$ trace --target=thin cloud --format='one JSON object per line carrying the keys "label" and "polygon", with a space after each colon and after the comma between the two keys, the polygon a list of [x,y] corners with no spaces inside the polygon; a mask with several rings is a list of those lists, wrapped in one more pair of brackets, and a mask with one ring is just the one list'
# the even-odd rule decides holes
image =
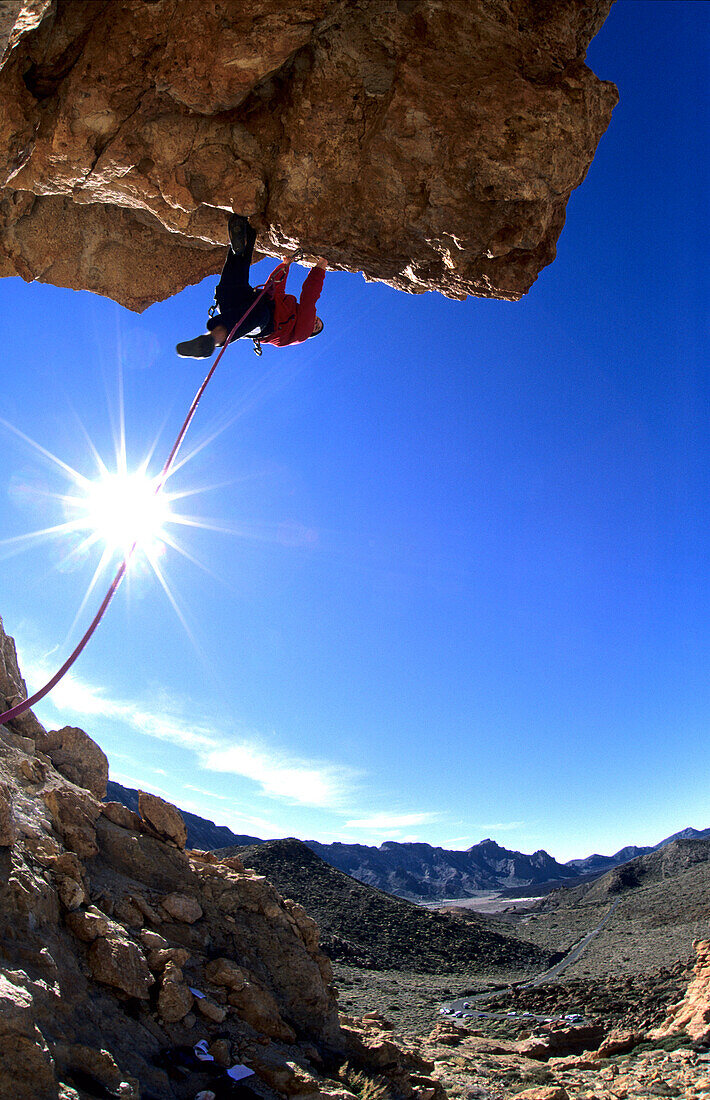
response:
{"label": "thin cloud", "polygon": [[[341,811],[351,793],[357,772],[335,764],[292,757],[277,749],[273,749],[260,737],[243,737],[236,744],[223,732],[184,718],[173,710],[109,697],[104,690],[80,680],[70,673],[54,689],[51,703],[60,713],[117,720],[132,728],[136,733],[171,743],[196,753],[199,768],[209,771],[232,774],[255,782],[260,795],[286,803]],[[39,665],[28,665],[28,679],[42,683],[46,671]]]}
{"label": "thin cloud", "polygon": [[271,798],[298,804],[330,809],[336,809],[342,806],[352,787],[354,773],[345,768],[329,764],[304,761],[269,751],[260,745],[243,742],[241,744],[218,748],[200,755],[202,766],[208,770],[231,773],[251,779],[259,785],[263,794]]}

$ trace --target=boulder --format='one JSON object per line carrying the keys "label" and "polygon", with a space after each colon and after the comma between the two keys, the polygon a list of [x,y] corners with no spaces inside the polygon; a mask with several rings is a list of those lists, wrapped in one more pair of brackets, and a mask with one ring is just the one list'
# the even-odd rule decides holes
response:
{"label": "boulder", "polygon": [[61,729],[42,733],[36,739],[37,748],[50,758],[55,768],[71,782],[90,791],[98,800],[105,796],[108,777],[108,759],[98,745],[81,729],[76,727],[66,726]]}
{"label": "boulder", "polygon": [[217,1004],[208,997],[196,998],[196,1006],[201,1015],[215,1023],[222,1023],[227,1015],[227,1009]]}
{"label": "boulder", "polygon": [[282,1019],[276,1002],[272,995],[252,979],[248,972],[229,959],[219,958],[209,962],[205,968],[205,977],[213,984],[229,990],[228,999],[229,1004],[237,1009],[239,1016],[257,1030],[264,1033],[275,1039],[290,1041],[295,1037],[293,1031]]}
{"label": "boulder", "polygon": [[88,897],[84,886],[82,882],[66,875],[56,875],[55,880],[58,896],[63,907],[68,911],[72,911],[77,909],[88,901]]}
{"label": "boulder", "polygon": [[136,832],[140,829],[141,823],[141,819],[139,814],[120,803],[111,801],[102,803],[101,810],[102,814],[115,824],[123,828]]}
{"label": "boulder", "polygon": [[179,849],[184,849],[186,844],[187,830],[182,816],[177,808],[170,803],[157,796],[140,791],[139,796],[139,813],[144,822],[153,828],[157,834],[163,838],[172,841]]}
{"label": "boulder", "polygon": [[183,1019],[191,1010],[194,999],[186,983],[180,982],[167,981],[162,983],[158,998],[158,1011],[163,1020],[167,1023],[173,1023]]}
{"label": "boulder", "polygon": [[99,937],[91,945],[88,956],[92,976],[98,981],[121,991],[140,1000],[147,1000],[154,979],[143,953],[135,942],[124,936],[112,934],[106,937]]}
{"label": "boulder", "polygon": [[159,949],[150,950],[147,958],[150,969],[154,972],[159,972],[164,971],[169,964],[181,969],[190,960],[190,954],[185,948],[172,948],[168,947]]}
{"label": "boulder", "polygon": [[173,893],[161,899],[161,906],[171,919],[188,924],[193,924],[203,916],[203,909],[195,898],[177,893]]}
{"label": "boulder", "polygon": [[96,907],[92,906],[85,910],[78,910],[68,913],[64,919],[67,926],[77,938],[86,943],[91,943],[99,937],[105,937],[109,932],[111,921]]}
{"label": "boulder", "polygon": [[100,813],[100,804],[90,795],[68,787],[53,787],[43,793],[42,797],[51,815],[53,824],[69,848],[82,858],[90,858],[98,853],[94,824]]}
{"label": "boulder", "polygon": [[613,1029],[605,1038],[596,1052],[598,1059],[610,1058],[630,1051],[645,1039],[644,1033],[639,1031],[626,1029]]}

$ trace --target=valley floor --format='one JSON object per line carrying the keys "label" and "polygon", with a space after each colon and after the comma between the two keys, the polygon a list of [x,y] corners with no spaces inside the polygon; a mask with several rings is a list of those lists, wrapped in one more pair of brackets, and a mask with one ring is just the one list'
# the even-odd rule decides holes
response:
{"label": "valley floor", "polygon": [[[689,981],[694,960],[693,942],[708,935],[708,915],[705,882],[699,875],[680,903],[674,894],[654,884],[621,898],[606,924],[581,955],[557,980],[526,989],[511,986],[530,977],[527,973],[490,974],[466,970],[430,975],[403,970],[375,971],[335,964],[342,1010],[357,1015],[376,1010],[392,1024],[393,1031],[406,1042],[414,1040],[434,1063],[451,1100],[622,1100],[653,1100],[657,1097],[677,1097],[681,1100],[710,1100],[710,1052],[681,1035],[661,1042],[646,1042],[643,1035],[662,1022],[670,1006],[681,1000]],[[566,953],[603,919],[616,899],[609,897],[568,908],[514,908],[496,913],[491,926],[517,934],[549,952]],[[524,1012],[560,1017],[574,1012],[609,1031],[636,1033],[635,1045],[626,1053],[562,1052],[560,1057],[528,1057],[518,1048],[536,1029]],[[475,1017],[465,1024],[440,1017],[440,1004],[506,984],[512,983],[477,1008],[517,1015],[494,1018]]]}

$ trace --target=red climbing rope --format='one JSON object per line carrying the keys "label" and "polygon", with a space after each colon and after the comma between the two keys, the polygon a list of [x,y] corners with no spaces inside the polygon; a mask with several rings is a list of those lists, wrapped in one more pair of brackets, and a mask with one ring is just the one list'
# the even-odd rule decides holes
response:
{"label": "red climbing rope", "polygon": [[[4,712],[0,716],[0,726],[17,717],[32,707],[49,693],[69,670],[81,653],[98,626],[123,579],[137,545],[135,541],[124,557],[118,570],[94,618],[82,638],[66,661],[48,682],[30,697]],[[268,291],[270,285],[287,270],[292,260],[281,261],[271,273],[259,293],[249,307],[236,323],[229,334],[225,343],[197,392],[156,483],[155,496],[162,491],[202,396],[214,373],[225,350],[238,328]]]}

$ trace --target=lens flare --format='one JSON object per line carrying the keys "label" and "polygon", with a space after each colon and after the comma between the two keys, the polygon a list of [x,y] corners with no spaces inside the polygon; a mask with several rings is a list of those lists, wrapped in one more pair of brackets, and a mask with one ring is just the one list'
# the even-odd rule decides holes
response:
{"label": "lens flare", "polygon": [[170,521],[170,501],[164,490],[158,488],[158,480],[141,470],[134,472],[106,473],[97,480],[87,485],[84,498],[77,501],[84,529],[102,543],[109,553],[119,553],[125,557],[130,554],[134,546],[152,559],[160,553],[164,546],[167,525]]}

